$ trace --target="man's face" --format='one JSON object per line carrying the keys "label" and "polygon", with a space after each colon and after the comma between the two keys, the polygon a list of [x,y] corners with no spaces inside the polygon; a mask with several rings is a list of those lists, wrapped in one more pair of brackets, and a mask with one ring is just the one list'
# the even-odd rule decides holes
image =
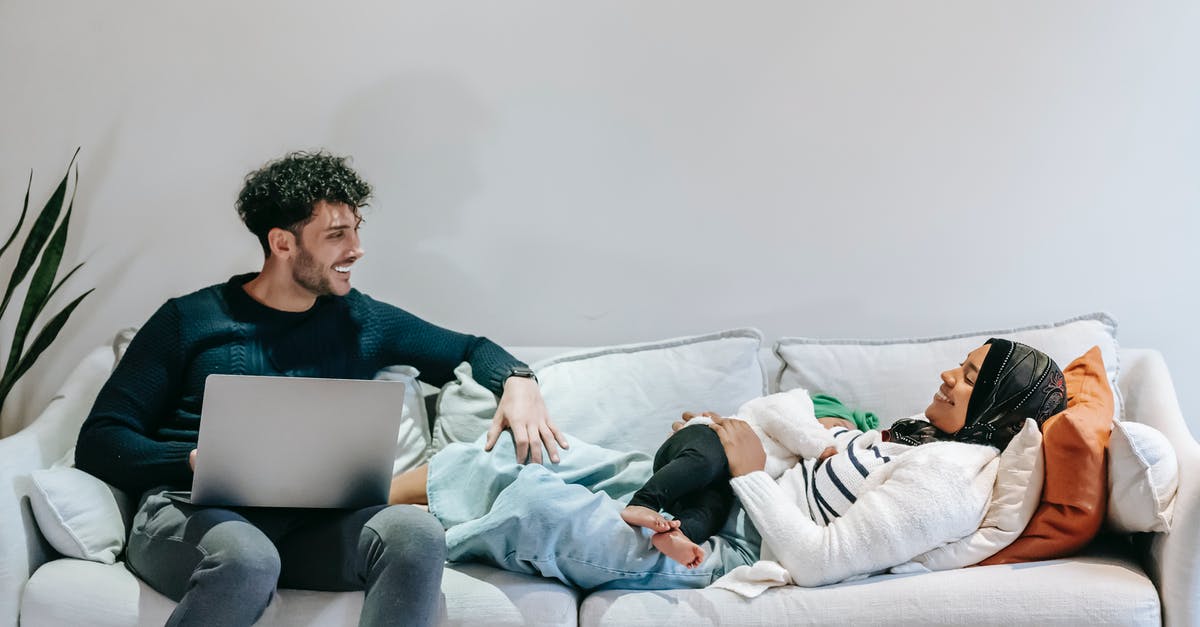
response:
{"label": "man's face", "polygon": [[365,254],[360,245],[358,230],[361,219],[348,204],[320,201],[315,204],[312,218],[301,230],[297,239],[297,252],[292,265],[292,277],[295,282],[316,296],[331,295],[345,296],[350,290],[350,266]]}

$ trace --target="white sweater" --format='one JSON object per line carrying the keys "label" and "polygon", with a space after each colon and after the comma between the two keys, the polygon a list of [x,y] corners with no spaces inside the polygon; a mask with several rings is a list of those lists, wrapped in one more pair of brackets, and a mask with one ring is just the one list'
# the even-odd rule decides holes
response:
{"label": "white sweater", "polygon": [[732,487],[763,538],[761,563],[735,569],[713,584],[751,597],[774,585],[819,586],[880,572],[905,563],[922,553],[972,534],[979,526],[989,502],[993,476],[983,471],[998,453],[993,447],[950,442],[937,442],[907,449],[870,473],[854,505],[824,526],[814,522],[807,512],[808,494],[802,466],[793,467],[775,481],[763,470],[731,479]]}

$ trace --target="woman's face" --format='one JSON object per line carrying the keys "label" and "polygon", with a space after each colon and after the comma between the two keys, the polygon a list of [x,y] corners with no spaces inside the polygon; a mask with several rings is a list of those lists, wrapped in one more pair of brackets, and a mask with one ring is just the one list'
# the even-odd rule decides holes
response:
{"label": "woman's face", "polygon": [[932,402],[925,411],[926,418],[938,429],[949,434],[955,434],[964,427],[970,397],[981,366],[990,346],[986,344],[970,352],[967,357],[959,366],[941,373],[942,384],[935,394]]}

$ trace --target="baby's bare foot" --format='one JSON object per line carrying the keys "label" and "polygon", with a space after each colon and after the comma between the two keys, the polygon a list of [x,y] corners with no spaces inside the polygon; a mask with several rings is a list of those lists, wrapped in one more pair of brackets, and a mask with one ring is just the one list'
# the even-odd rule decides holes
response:
{"label": "baby's bare foot", "polygon": [[671,522],[655,511],[643,506],[629,505],[624,508],[621,513],[622,519],[630,525],[647,528],[657,533],[668,531],[673,528]]}
{"label": "baby's bare foot", "polygon": [[700,565],[705,556],[703,549],[689,539],[677,528],[670,531],[655,534],[651,540],[653,545],[661,552],[674,560],[690,569],[694,568]]}

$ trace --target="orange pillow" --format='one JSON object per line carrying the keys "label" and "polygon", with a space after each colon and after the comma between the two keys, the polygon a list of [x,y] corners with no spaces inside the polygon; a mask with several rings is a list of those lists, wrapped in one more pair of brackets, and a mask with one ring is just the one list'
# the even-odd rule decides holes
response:
{"label": "orange pillow", "polygon": [[1085,546],[1098,532],[1105,518],[1107,502],[1107,450],[1112,428],[1114,398],[1106,375],[1100,349],[1097,345],[1072,362],[1064,371],[1068,400],[1067,409],[1049,418],[1043,426],[1043,448],[1045,460],[1045,481],[1040,504],[1029,524],[1016,541],[979,565],[1004,564],[1051,559],[1071,555]]}

